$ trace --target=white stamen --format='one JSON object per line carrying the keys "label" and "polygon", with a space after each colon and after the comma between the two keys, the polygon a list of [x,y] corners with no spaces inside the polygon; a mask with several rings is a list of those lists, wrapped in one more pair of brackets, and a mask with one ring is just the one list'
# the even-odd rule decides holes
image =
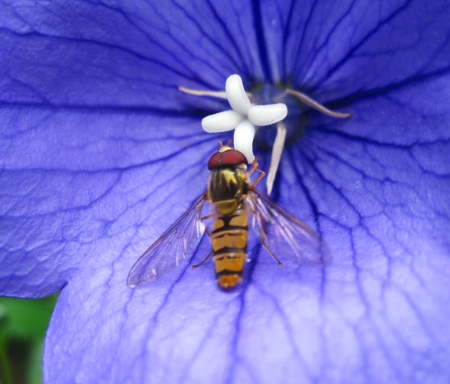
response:
{"label": "white stamen", "polygon": [[292,95],[296,97],[305,104],[318,111],[326,115],[337,118],[346,118],[350,117],[351,113],[344,113],[334,112],[310,98],[306,95],[300,92],[289,89],[285,89],[285,94]]}
{"label": "white stamen", "polygon": [[224,99],[227,99],[227,95],[225,91],[206,91],[194,90],[179,86],[178,89],[183,92],[189,94],[197,96],[207,96]]}
{"label": "white stamen", "polygon": [[277,133],[273,147],[270,165],[266,181],[267,193],[269,196],[272,190],[275,178],[279,165],[284,147],[286,136],[286,130],[285,126],[281,121],[277,125]]}
{"label": "white stamen", "polygon": [[[183,92],[189,94],[197,96],[206,96],[224,99],[227,99],[227,96],[226,91],[209,91],[203,90],[205,91],[191,89],[180,86],[179,85],[178,89]],[[252,93],[248,92],[246,94],[249,99],[253,97]]]}

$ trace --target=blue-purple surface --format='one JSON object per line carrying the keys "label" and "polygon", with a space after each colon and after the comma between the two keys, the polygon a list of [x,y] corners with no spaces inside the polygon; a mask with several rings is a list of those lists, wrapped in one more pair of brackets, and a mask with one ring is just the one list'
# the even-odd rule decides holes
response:
{"label": "blue-purple surface", "polygon": [[[0,294],[18,297],[41,297],[62,290],[46,339],[44,367],[45,383],[428,383],[447,383],[450,379],[450,278],[450,102],[450,5],[445,1],[226,1],[41,2],[8,0],[0,3]],[[286,83],[335,109],[352,112],[350,120],[337,120],[310,112],[305,135],[284,152],[273,199],[319,232],[330,248],[332,261],[323,267],[279,268],[268,255],[253,252],[246,283],[236,292],[224,293],[216,287],[211,262],[195,271],[180,269],[150,285],[133,290],[126,287],[126,275],[138,256],[204,191],[208,174],[206,163],[222,137],[201,132],[201,117],[225,109],[225,102],[182,94],[176,87],[219,90],[233,72],[242,75],[246,89],[261,83]],[[206,256],[210,247],[206,241],[199,249],[198,258]],[[255,148],[265,166],[270,154]]]}

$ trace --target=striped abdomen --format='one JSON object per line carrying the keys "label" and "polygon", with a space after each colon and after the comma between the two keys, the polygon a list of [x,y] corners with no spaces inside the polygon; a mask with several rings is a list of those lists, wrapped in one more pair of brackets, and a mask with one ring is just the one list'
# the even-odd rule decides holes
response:
{"label": "striped abdomen", "polygon": [[212,242],[217,281],[219,286],[223,288],[231,288],[240,282],[246,258],[247,236],[248,231],[247,214],[243,204],[234,211],[228,215],[224,215],[216,219],[212,234]]}

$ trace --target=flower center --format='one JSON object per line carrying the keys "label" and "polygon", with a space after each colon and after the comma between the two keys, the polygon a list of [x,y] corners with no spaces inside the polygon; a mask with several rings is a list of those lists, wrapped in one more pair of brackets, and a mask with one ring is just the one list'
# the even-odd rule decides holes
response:
{"label": "flower center", "polygon": [[[285,145],[288,146],[297,142],[305,133],[308,121],[307,116],[304,112],[307,110],[307,106],[296,97],[285,93],[285,89],[278,86],[268,85],[263,85],[252,90],[252,102],[258,105],[262,105],[278,103],[283,103],[287,106],[288,112],[287,117],[283,120],[286,130],[286,138]],[[261,151],[268,152],[272,150],[277,132],[276,123],[258,130],[255,136],[254,143]]]}
{"label": "flower center", "polygon": [[[245,91],[241,77],[236,74],[228,76],[225,87],[225,92],[192,90],[182,87],[178,87],[181,91],[199,96],[208,96],[226,98],[230,105],[231,109],[208,116],[202,119],[202,127],[206,132],[213,133],[234,130],[234,147],[246,157],[249,163],[256,161],[253,151],[253,141],[263,151],[272,150],[271,158],[266,181],[268,194],[270,194],[285,145],[290,145],[298,141],[303,135],[307,126],[307,118],[306,107],[312,108],[326,115],[337,118],[348,118],[351,114],[331,111],[305,94],[294,90],[267,85],[259,87],[249,94]],[[256,127],[258,127],[258,133],[255,138]]]}

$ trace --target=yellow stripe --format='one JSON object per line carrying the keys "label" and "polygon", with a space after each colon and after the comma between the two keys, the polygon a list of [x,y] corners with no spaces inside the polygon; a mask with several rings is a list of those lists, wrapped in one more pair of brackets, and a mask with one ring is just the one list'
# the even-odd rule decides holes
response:
{"label": "yellow stripe", "polygon": [[223,254],[214,256],[215,266],[216,273],[218,274],[223,271],[226,270],[238,273],[242,273],[243,267],[244,267],[246,254],[244,253],[227,253]]}
{"label": "yellow stripe", "polygon": [[229,230],[231,231],[222,232],[218,234],[212,234],[212,243],[214,252],[217,252],[226,247],[232,248],[236,248],[244,250],[246,246],[247,242],[247,232],[243,230]]}

